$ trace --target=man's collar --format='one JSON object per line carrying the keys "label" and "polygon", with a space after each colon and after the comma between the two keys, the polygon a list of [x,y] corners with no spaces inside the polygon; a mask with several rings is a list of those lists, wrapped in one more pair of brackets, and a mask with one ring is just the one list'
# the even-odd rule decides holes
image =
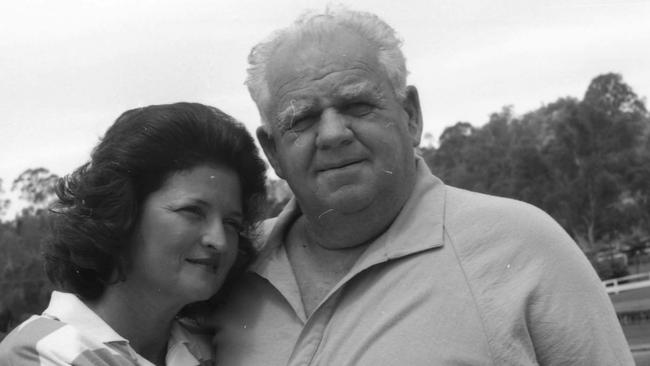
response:
{"label": "man's collar", "polygon": [[444,209],[445,205],[445,186],[439,179],[432,175],[426,163],[421,157],[416,157],[416,183],[408,200],[396,218],[387,230],[370,244],[346,277],[346,279],[352,277],[358,273],[376,264],[403,257],[423,251],[443,246]]}
{"label": "man's collar", "polygon": [[[286,298],[294,309],[303,309],[298,285],[287,255],[284,245],[285,238],[289,230],[297,218],[302,214],[294,196],[291,199],[277,217],[264,221],[261,228],[262,232],[262,238],[265,238],[258,259],[250,266],[249,271],[256,273],[269,280],[273,279],[274,286],[276,286],[281,293],[285,294]],[[300,315],[305,311],[299,311]]]}

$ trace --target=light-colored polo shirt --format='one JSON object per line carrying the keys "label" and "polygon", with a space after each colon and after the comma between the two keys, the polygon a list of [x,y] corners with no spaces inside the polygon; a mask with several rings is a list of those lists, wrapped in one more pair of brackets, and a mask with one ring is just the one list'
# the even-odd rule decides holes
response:
{"label": "light-colored polo shirt", "polygon": [[416,186],[409,200],[389,229],[369,246],[346,276],[340,280],[310,316],[306,316],[296,279],[288,259],[283,240],[288,229],[301,213],[295,202],[291,201],[278,218],[267,223],[272,228],[266,242],[266,251],[237,286],[226,306],[216,311],[211,321],[219,329],[215,337],[218,365],[335,365],[339,366],[414,365],[633,365],[631,355],[610,301],[594,271],[579,248],[557,223],[539,209],[519,201],[480,194],[447,186],[431,174],[423,160],[418,158]]}
{"label": "light-colored polo shirt", "polygon": [[[16,328],[0,344],[0,366],[59,365],[92,366],[153,366],[153,364],[135,352],[130,346],[128,341],[117,333],[78,298],[73,294],[54,291],[47,309],[40,315],[34,315]],[[209,365],[213,360],[211,347],[188,327],[178,322],[173,322],[166,359],[166,366],[186,366]]]}

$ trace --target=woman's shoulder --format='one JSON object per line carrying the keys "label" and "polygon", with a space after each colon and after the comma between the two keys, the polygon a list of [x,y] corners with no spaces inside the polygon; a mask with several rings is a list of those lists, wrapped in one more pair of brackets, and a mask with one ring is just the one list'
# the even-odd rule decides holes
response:
{"label": "woman's shoulder", "polygon": [[14,366],[67,365],[94,366],[112,366],[137,365],[136,361],[125,352],[112,349],[81,332],[74,326],[47,315],[34,315],[17,327],[4,338],[0,345],[0,366]]}
{"label": "woman's shoulder", "polygon": [[56,334],[61,329],[67,325],[53,318],[40,315],[34,315],[19,325],[4,338],[0,344],[0,366],[11,365],[40,365],[41,351],[38,346],[45,339]]}

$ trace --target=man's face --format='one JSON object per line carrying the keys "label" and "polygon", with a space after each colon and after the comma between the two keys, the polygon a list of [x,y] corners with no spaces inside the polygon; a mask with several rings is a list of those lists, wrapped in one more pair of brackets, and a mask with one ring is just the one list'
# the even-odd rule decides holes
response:
{"label": "man's face", "polygon": [[341,213],[353,213],[375,206],[380,208],[384,205],[403,203],[410,193],[415,169],[413,147],[419,143],[421,128],[420,112],[415,89],[411,89],[405,101],[398,100],[382,67],[377,60],[376,52],[363,38],[342,29],[334,35],[285,43],[277,49],[267,68],[270,99],[264,114],[272,126],[271,136],[267,136],[261,128],[257,133],[270,161],[278,175],[287,180],[305,213],[316,215],[337,210]]}

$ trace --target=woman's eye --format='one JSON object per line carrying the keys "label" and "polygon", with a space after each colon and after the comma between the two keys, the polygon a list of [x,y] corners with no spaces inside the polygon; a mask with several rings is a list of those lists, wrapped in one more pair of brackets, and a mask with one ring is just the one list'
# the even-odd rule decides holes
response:
{"label": "woman's eye", "polygon": [[243,231],[244,229],[243,224],[240,222],[236,220],[225,220],[224,224],[227,228],[228,227],[235,232],[239,233]]}
{"label": "woman's eye", "polygon": [[204,214],[203,209],[197,206],[185,206],[187,207],[183,207],[178,210],[177,211],[187,216],[196,217],[204,217]]}
{"label": "woman's eye", "polygon": [[356,117],[362,117],[372,112],[374,108],[372,105],[365,103],[360,102],[358,103],[353,103],[348,105],[344,107],[342,112],[349,115]]}

